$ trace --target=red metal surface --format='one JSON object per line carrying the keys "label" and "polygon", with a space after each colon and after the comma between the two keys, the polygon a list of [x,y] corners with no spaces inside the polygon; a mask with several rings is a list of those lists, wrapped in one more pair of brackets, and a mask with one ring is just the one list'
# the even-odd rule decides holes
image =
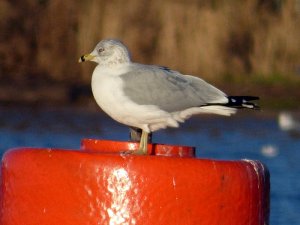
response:
{"label": "red metal surface", "polygon": [[68,151],[57,149],[20,148],[8,151],[2,159],[1,178],[1,198],[0,225],[51,225],[55,224],[72,225],[124,224],[165,225],[259,225],[268,224],[269,202],[269,178],[266,169],[258,161],[222,161],[199,159],[188,157],[171,157],[151,155],[145,156],[127,155],[116,153],[127,149],[115,149],[115,153],[108,153],[112,150],[100,153],[96,143],[91,144],[93,140],[85,140],[82,144],[84,151]]}
{"label": "red metal surface", "polygon": [[[83,139],[81,143],[81,149],[88,152],[111,153],[122,153],[126,154],[132,151],[137,151],[139,146],[139,142],[131,142],[117,141],[103,140],[87,139]],[[176,157],[174,156],[185,157],[195,157],[195,148],[188,146],[178,146],[172,145],[158,144],[152,143],[154,144],[148,144],[148,155],[165,156],[171,156]]]}

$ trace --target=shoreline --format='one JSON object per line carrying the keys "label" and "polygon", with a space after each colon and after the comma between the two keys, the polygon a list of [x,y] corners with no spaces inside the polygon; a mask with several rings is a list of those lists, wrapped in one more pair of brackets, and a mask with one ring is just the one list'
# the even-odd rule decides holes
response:
{"label": "shoreline", "polygon": [[[25,86],[16,87],[4,85],[0,85],[0,106],[30,106],[34,107],[59,106],[66,106],[75,107],[80,106],[84,107],[88,106],[94,108],[96,104],[94,101],[91,90],[90,85],[80,85],[54,84],[43,84],[39,85],[34,85],[33,87]],[[251,95],[260,97],[259,104],[263,110],[299,110],[300,108],[298,102],[300,98],[300,93],[299,89],[296,85],[292,86],[286,85],[256,85],[252,83],[245,84],[231,83],[222,83],[216,82],[216,87],[222,90],[229,95]]]}

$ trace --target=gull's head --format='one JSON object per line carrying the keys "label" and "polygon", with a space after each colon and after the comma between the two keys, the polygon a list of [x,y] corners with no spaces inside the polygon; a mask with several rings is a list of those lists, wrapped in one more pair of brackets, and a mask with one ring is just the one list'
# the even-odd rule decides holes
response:
{"label": "gull's head", "polygon": [[129,52],[127,48],[121,41],[112,39],[106,39],[99,42],[91,53],[87,54],[84,55],[80,57],[79,62],[92,61],[102,66],[112,66],[121,64],[128,63],[131,61]]}

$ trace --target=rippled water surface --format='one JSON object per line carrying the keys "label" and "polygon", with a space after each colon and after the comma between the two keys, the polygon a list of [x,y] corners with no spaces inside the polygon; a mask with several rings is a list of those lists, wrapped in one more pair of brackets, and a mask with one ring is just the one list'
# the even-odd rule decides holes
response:
{"label": "rippled water surface", "polygon": [[[259,160],[268,166],[271,174],[271,212],[270,225],[293,225],[300,224],[300,135],[296,133],[290,133],[280,130],[277,123],[277,113],[267,114],[263,112],[252,112],[246,113],[242,112],[235,116],[229,118],[217,116],[205,116],[193,118],[182,125],[180,129],[169,129],[156,132],[153,137],[153,142],[197,146],[197,157],[237,160],[245,158]],[[7,149],[22,146],[38,147],[79,148],[81,138],[92,138],[122,140],[128,140],[128,128],[115,122],[100,112],[93,112],[82,109],[54,109],[8,108],[0,108],[0,151],[2,155]]]}

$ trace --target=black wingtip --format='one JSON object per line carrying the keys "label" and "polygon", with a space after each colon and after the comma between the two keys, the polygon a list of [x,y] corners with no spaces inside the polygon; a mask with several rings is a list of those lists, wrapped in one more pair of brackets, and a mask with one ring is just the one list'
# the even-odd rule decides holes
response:
{"label": "black wingtip", "polygon": [[250,101],[259,100],[259,97],[255,96],[228,96],[228,101],[229,101],[226,105],[230,107],[239,108],[246,108],[258,110],[261,108],[256,104]]}

